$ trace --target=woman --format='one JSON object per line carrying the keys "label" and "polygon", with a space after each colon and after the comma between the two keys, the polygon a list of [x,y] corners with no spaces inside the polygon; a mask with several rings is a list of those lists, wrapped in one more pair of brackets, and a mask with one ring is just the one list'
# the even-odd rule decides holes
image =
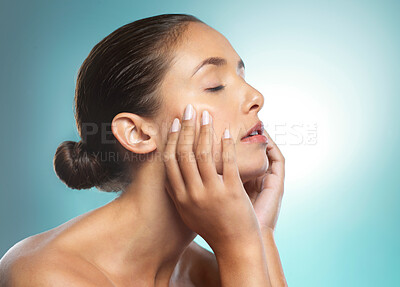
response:
{"label": "woman", "polygon": [[[139,20],[121,27],[106,37],[95,46],[80,68],[77,80],[75,102],[77,127],[82,139],[79,143],[68,141],[62,143],[57,149],[54,160],[55,172],[64,183],[73,189],[86,189],[94,186],[103,191],[122,191],[119,197],[107,204],[75,218],[51,230],[26,238],[12,247],[0,261],[0,286],[285,286],[286,284],[273,234],[283,193],[284,171],[284,157],[264,129],[257,115],[264,102],[263,95],[244,81],[244,64],[225,37],[193,16],[182,14],[165,14]],[[201,235],[214,251],[215,255],[197,245],[193,240],[197,234]],[[253,129],[263,135],[249,136]]]}

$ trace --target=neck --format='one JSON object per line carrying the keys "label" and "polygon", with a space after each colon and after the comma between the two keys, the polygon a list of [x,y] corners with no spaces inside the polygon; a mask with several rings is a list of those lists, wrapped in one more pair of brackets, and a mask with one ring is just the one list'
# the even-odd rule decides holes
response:
{"label": "neck", "polygon": [[130,278],[137,281],[138,276],[147,282],[154,280],[154,286],[167,286],[180,256],[196,235],[182,221],[164,185],[166,179],[164,164],[154,161],[143,165],[135,176],[134,180],[130,185],[120,196],[98,210],[99,226],[90,227],[97,243],[101,242],[101,249],[93,250],[91,256],[96,264],[117,278]]}

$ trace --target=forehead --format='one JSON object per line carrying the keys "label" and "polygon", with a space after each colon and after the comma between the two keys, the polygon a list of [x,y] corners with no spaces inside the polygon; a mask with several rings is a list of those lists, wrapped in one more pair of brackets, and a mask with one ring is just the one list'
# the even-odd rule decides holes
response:
{"label": "forehead", "polygon": [[229,65],[235,65],[236,67],[237,62],[240,58],[227,39],[219,32],[205,24],[202,23],[190,22],[186,30],[174,52],[174,60],[170,70],[171,73],[190,77],[193,70],[201,61],[209,57],[219,57],[227,59]]}

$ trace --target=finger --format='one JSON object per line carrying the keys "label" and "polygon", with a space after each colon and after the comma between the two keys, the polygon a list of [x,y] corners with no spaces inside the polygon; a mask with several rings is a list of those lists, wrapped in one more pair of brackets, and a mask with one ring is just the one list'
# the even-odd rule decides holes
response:
{"label": "finger", "polygon": [[189,191],[193,191],[203,186],[199,171],[198,169],[193,147],[194,143],[196,128],[196,112],[190,103],[185,110],[184,117],[182,121],[182,128],[179,135],[177,146],[177,156],[178,162],[182,175],[184,181],[186,186],[188,187]]}
{"label": "finger", "polygon": [[168,183],[169,181],[170,190],[167,189],[171,196],[175,201],[175,198],[181,200],[185,193],[185,185],[179,166],[176,156],[176,147],[179,135],[180,127],[179,119],[175,118],[171,128],[169,132],[165,149],[163,155],[163,161],[166,168],[166,172]]}
{"label": "finger", "polygon": [[174,188],[172,186],[168,178],[165,181],[165,187],[169,196],[171,199],[173,203],[176,207],[177,208],[179,208],[182,198],[179,198],[175,196]]}
{"label": "finger", "polygon": [[284,177],[285,171],[285,158],[276,144],[269,135],[265,129],[264,128],[264,132],[268,139],[268,143],[266,151],[269,162],[269,166],[266,173],[270,173],[275,174],[281,177]]}
{"label": "finger", "polygon": [[198,168],[204,185],[208,185],[215,182],[219,181],[218,176],[213,157],[213,139],[212,118],[207,110],[203,111],[199,137],[195,152],[197,161]]}
{"label": "finger", "polygon": [[222,141],[222,148],[223,170],[223,174],[222,174],[224,182],[234,182],[239,178],[240,178],[236,162],[236,155],[235,146],[233,140],[230,136],[230,134],[229,129],[226,129],[223,136]]}

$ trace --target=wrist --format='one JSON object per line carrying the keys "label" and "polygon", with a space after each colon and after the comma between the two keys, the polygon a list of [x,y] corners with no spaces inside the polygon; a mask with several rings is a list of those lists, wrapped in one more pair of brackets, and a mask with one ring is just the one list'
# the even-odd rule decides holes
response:
{"label": "wrist", "polygon": [[267,260],[263,244],[263,240],[259,231],[258,235],[253,238],[249,238],[245,241],[231,242],[223,248],[216,249],[214,250],[221,277],[222,286],[228,285],[229,286],[272,286],[268,284],[270,282],[267,263]]}
{"label": "wrist", "polygon": [[209,245],[213,250],[215,255],[221,257],[244,257],[248,256],[251,257],[255,254],[259,253],[263,248],[263,236],[260,229],[258,231],[252,234],[248,234],[244,236],[228,239],[220,242],[221,243]]}
{"label": "wrist", "polygon": [[262,228],[261,229],[262,238],[267,237],[274,236],[274,231],[276,231],[272,228],[267,226]]}

